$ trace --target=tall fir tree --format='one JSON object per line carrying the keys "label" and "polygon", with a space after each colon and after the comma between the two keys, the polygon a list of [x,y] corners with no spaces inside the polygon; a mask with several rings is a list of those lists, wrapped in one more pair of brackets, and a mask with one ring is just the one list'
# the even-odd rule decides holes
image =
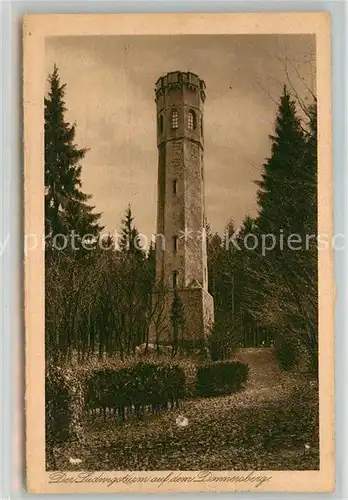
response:
{"label": "tall fir tree", "polygon": [[[258,193],[259,213],[256,224],[259,237],[270,233],[275,237],[276,245],[274,249],[261,255],[259,246],[251,260],[252,268],[251,274],[255,283],[254,290],[254,313],[265,326],[273,331],[279,359],[283,367],[291,368],[298,358],[302,359],[305,355],[316,372],[318,355],[317,300],[317,250],[315,241],[307,248],[308,236],[315,236],[317,229],[316,219],[317,209],[317,162],[316,139],[316,103],[308,108],[309,127],[297,116],[295,103],[284,86],[284,91],[281,97],[272,144],[271,156],[264,165],[264,172]],[[283,245],[279,245],[281,233]],[[295,234],[296,244],[291,239]]]}
{"label": "tall fir tree", "polygon": [[175,288],[172,304],[171,311],[171,322],[173,330],[173,347],[172,354],[176,356],[180,343],[180,339],[179,337],[183,330],[185,322],[185,318],[184,307],[179,295]]}
{"label": "tall fir tree", "polygon": [[119,247],[122,253],[125,253],[130,256],[135,256],[143,258],[145,257],[145,253],[142,247],[139,233],[134,223],[134,218],[132,214],[131,205],[129,204],[126,210],[124,218],[122,220],[121,234],[119,243]]}
{"label": "tall fir tree", "polygon": [[302,184],[301,196],[302,208],[301,212],[305,229],[308,234],[317,234],[317,106],[316,101],[308,107],[307,110],[309,118],[309,124],[305,134],[306,146],[303,163],[303,167],[299,173]]}
{"label": "tall fir tree", "polygon": [[81,163],[88,149],[79,147],[74,143],[76,132],[76,125],[68,123],[65,119],[66,108],[64,99],[66,84],[61,84],[58,69],[56,64],[52,73],[48,78],[50,89],[44,100],[45,134],[45,225],[46,235],[66,234],[74,230],[81,238],[86,234],[98,235],[103,228],[98,224],[101,214],[93,212],[94,208],[87,203],[91,196],[82,192],[81,172],[82,168]]}
{"label": "tall fir tree", "polygon": [[260,231],[274,233],[280,229],[290,232],[294,232],[299,229],[298,209],[300,204],[296,203],[299,188],[301,184],[300,174],[302,167],[305,148],[305,137],[301,122],[296,113],[296,104],[284,85],[275,126],[275,135],[270,137],[272,142],[271,155],[263,166],[264,170],[261,181],[256,182],[260,188],[258,192],[259,214],[257,224]]}
{"label": "tall fir tree", "polygon": [[147,267],[150,278],[153,284],[154,285],[155,285],[156,271],[156,255],[155,242],[152,240],[149,247],[147,254]]}

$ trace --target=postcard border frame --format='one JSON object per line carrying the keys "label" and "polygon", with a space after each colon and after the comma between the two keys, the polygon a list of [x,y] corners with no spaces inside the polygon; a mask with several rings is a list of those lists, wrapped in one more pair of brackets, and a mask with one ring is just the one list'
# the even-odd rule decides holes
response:
{"label": "postcard border frame", "polygon": [[[35,23],[38,22],[40,16],[29,16],[25,18],[24,25],[25,44],[24,47],[25,69],[24,75],[24,91],[25,115],[24,119],[25,127],[24,139],[25,147],[25,168],[29,163],[34,164],[33,157],[33,144],[38,144],[38,137],[36,136],[35,127],[28,127],[34,116],[37,116],[38,110],[42,115],[42,107],[36,99],[32,99],[32,86],[35,79],[34,68],[37,68],[37,63],[29,65],[25,63],[36,48],[37,51],[41,43],[43,34]],[[35,331],[40,322],[40,314],[34,311],[38,311],[37,303],[33,302],[33,276],[42,284],[43,278],[43,273],[42,264],[40,270],[40,262],[42,259],[38,252],[32,251],[26,258],[25,290],[26,302],[26,324],[30,326],[26,328],[28,346],[27,355],[28,359],[36,359],[40,365],[40,356],[42,356],[42,348],[37,351],[33,348],[33,343],[38,347],[37,339],[34,343],[29,333],[31,331]],[[33,436],[31,423],[35,410],[33,401],[35,397],[32,390],[36,376],[32,371],[33,361],[27,363],[27,391],[28,451],[28,463],[29,489],[34,492],[42,492],[37,481],[33,482],[33,478],[41,476],[40,472],[33,464],[38,458],[32,455],[33,445],[37,436]],[[331,410],[331,422],[328,424],[331,429],[331,443],[329,443],[329,450],[326,458],[331,462],[330,466],[325,475],[325,483],[320,490],[307,489],[309,484],[305,478],[300,489],[286,489],[290,482],[284,481],[285,476],[290,474],[299,476],[309,475],[310,482],[314,480],[321,479],[316,472],[278,472],[283,476],[282,480],[283,488],[276,487],[276,489],[262,489],[262,491],[289,491],[293,492],[298,491],[332,491],[334,475],[333,462],[333,397],[329,397],[328,404]],[[37,225],[33,224],[33,214],[38,215],[43,222],[43,196],[40,203],[40,194],[43,190],[42,179],[40,183],[33,181],[33,175],[25,177],[25,208],[25,230],[26,234],[30,234],[34,228],[35,230],[34,234],[41,234],[37,229]],[[328,269],[330,274],[328,290],[326,288],[325,295],[326,298],[332,306],[328,323],[334,332],[333,325],[333,256],[331,251],[325,255],[325,268],[319,268],[319,272],[326,273]],[[318,114],[321,116],[320,121],[322,124],[323,118],[330,123],[330,131],[331,129],[331,87],[330,83],[325,102],[319,97]],[[328,163],[332,166],[331,143],[331,134],[327,141],[320,140],[319,157],[319,162],[328,159]],[[326,203],[329,207],[326,211],[326,217],[330,217],[325,223],[329,229],[328,233],[332,235],[333,231],[333,224],[332,209],[333,205],[332,192],[328,200],[327,195],[328,188],[326,188],[326,193],[322,193],[325,199],[321,198],[321,203]],[[333,342],[329,349],[331,356],[329,363],[332,377],[320,391],[322,402],[323,390],[333,393],[333,371],[334,367],[333,348]],[[312,13],[307,15],[318,20],[318,18],[325,19],[324,24],[325,33],[327,42],[329,38],[328,16],[322,13],[314,14]],[[212,487],[202,490],[190,489],[161,489],[161,493],[168,492],[178,492],[217,491]],[[211,14],[199,15],[194,15],[200,25],[204,24],[203,18],[208,16],[211,20]],[[249,19],[253,17],[255,23],[256,15],[258,18],[257,23],[261,22],[260,18],[266,14],[245,14]],[[326,185],[332,186],[332,167],[326,178]],[[147,16],[147,20],[155,15],[147,14],[141,15],[133,14],[126,17],[132,16],[134,22],[135,16],[142,17]],[[297,15],[297,26],[302,26],[302,21],[305,16],[301,14],[301,20]],[[43,297],[40,297],[39,308],[42,313],[43,307]],[[279,15],[284,19],[290,14],[277,14],[278,18],[277,22],[279,27]],[[224,14],[224,22],[226,22],[226,16],[244,16],[239,14]],[[50,18],[57,27],[57,20],[59,16],[54,16]],[[129,487],[116,490],[120,492],[130,491]],[[219,491],[234,491],[232,488],[226,489],[219,488]],[[320,86],[319,68],[318,70],[318,95]],[[330,55],[326,53],[328,65],[330,65]],[[73,493],[80,493],[87,492],[76,489]],[[45,490],[46,493],[55,492],[53,488],[49,491]],[[296,16],[296,13],[291,13],[293,20]],[[321,427],[321,438],[326,439],[322,434],[322,424]],[[325,108],[328,103],[329,115]],[[181,14],[173,14],[177,19]],[[319,137],[320,133],[321,123],[319,125]],[[78,22],[83,18],[80,15]],[[165,17],[169,14],[161,14]],[[42,144],[42,132],[40,138]],[[99,493],[101,490],[93,490]],[[219,16],[218,13],[212,16]],[[137,29],[133,25],[133,30]],[[323,38],[321,34],[318,38]],[[88,492],[92,492],[89,487]],[[58,492],[63,492],[61,488]],[[320,375],[322,384],[322,375]],[[45,28],[48,28],[47,23]],[[325,147],[322,147],[324,142]],[[39,268],[39,273],[36,272]]]}

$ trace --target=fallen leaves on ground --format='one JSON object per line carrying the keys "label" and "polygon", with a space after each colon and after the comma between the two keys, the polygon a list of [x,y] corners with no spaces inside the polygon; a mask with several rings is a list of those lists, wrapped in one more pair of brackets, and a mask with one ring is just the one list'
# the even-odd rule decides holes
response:
{"label": "fallen leaves on ground", "polygon": [[[239,393],[224,397],[194,399],[184,402],[179,409],[161,414],[146,415],[142,421],[131,417],[124,424],[110,417],[107,421],[95,419],[86,423],[84,443],[76,450],[76,455],[82,457],[84,470],[267,470],[313,470],[319,467],[318,430],[312,417],[317,411],[312,396],[317,394],[315,386],[312,390],[310,384],[303,375],[283,373],[274,369],[258,369],[253,366],[247,388]],[[66,469],[68,449],[57,450],[59,469]],[[308,392],[310,399],[302,399]]]}

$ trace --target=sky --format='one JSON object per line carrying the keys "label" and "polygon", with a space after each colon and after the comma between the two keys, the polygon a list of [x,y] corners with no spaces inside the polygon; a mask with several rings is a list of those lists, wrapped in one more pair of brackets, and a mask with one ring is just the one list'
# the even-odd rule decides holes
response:
{"label": "sky", "polygon": [[76,145],[90,148],[82,164],[82,189],[92,196],[91,202],[102,215],[101,221],[107,231],[112,233],[118,230],[127,205],[131,205],[137,228],[150,238],[156,230],[157,178],[156,115],[154,88],[157,79],[171,70],[190,71],[199,75],[206,83],[204,154],[206,206],[206,214],[213,231],[222,233],[228,221],[232,218],[237,228],[246,215],[256,216],[257,209],[255,181],[260,178],[264,161],[270,154],[271,141],[268,136],[273,133],[278,101],[284,84],[288,82],[305,102],[310,99],[310,89],[315,90],[315,37],[311,35],[244,35],[104,36],[51,37],[46,39],[45,68],[47,76],[57,64],[62,83],[66,83],[66,120],[76,123]]}

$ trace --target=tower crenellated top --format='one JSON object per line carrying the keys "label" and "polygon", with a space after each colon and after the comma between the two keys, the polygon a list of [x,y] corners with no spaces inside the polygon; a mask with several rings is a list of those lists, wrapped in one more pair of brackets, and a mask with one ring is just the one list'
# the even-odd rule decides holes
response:
{"label": "tower crenellated top", "polygon": [[206,89],[205,82],[201,79],[195,74],[191,72],[186,72],[175,71],[167,73],[165,76],[159,78],[156,83],[155,91],[156,97],[156,101],[164,94],[166,90],[179,89],[186,87],[190,90],[195,92],[199,92],[202,102],[204,102],[206,97],[205,90]]}

